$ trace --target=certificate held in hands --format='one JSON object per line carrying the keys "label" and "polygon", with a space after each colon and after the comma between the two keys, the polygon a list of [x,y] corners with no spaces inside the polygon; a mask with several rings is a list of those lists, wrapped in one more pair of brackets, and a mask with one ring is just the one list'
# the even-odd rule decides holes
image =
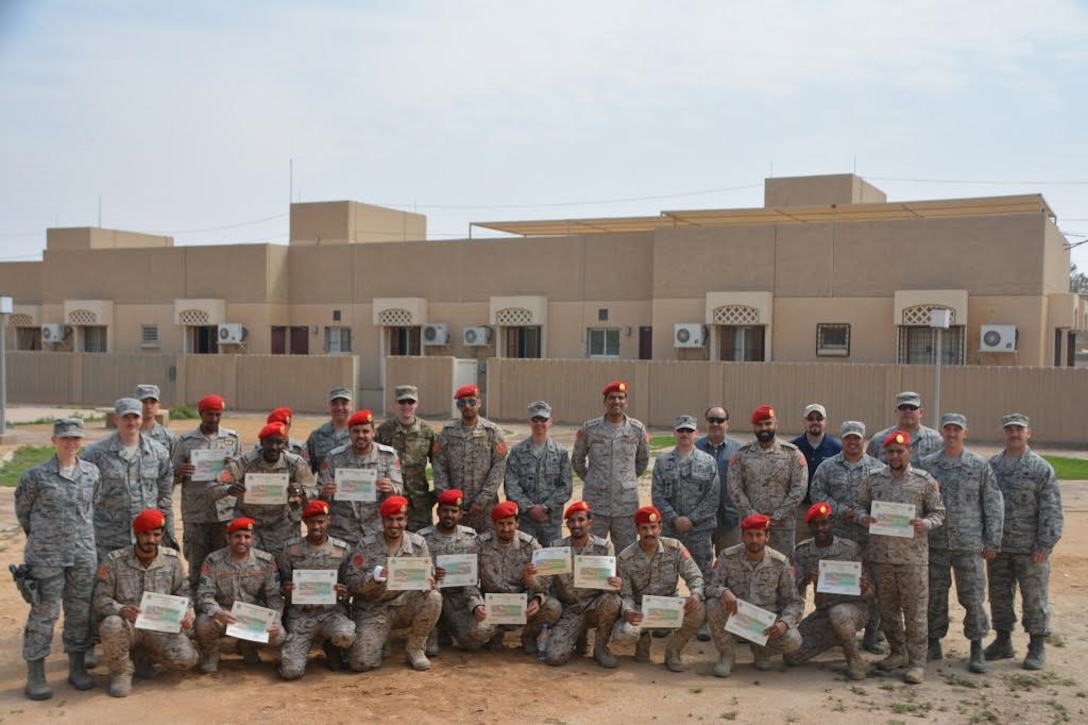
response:
{"label": "certificate held in hands", "polygon": [[641,610],[643,618],[639,625],[643,629],[679,629],[683,623],[685,598],[670,596],[642,595]]}
{"label": "certificate held in hands", "polygon": [[391,591],[425,591],[430,589],[429,581],[431,569],[431,561],[429,557],[392,557],[386,560],[387,575],[386,588]]}
{"label": "certificate held in hands", "polygon": [[615,591],[614,587],[609,583],[609,579],[615,576],[616,566],[616,560],[615,556],[591,555],[580,555],[574,557],[574,584],[575,588],[596,589]]}
{"label": "certificate held in hands", "polygon": [[537,575],[546,576],[570,573],[572,568],[570,547],[549,547],[534,550],[532,554],[532,563],[537,566]]}
{"label": "certificate held in hands", "polygon": [[361,469],[339,468],[335,472],[336,493],[335,498],[339,501],[354,501],[368,503],[377,502],[377,495],[376,482],[378,473],[376,469]]}
{"label": "certificate held in hands", "polygon": [[228,625],[225,632],[226,636],[267,644],[269,640],[269,627],[275,622],[277,613],[275,610],[235,600],[230,614],[236,619],[235,623]]}
{"label": "certificate held in hands", "polygon": [[861,562],[848,561],[823,560],[819,561],[819,574],[815,591],[823,593],[861,596],[860,584],[862,567]]}
{"label": "certificate held in hands", "polygon": [[727,618],[725,630],[757,644],[765,647],[768,638],[764,631],[775,623],[778,616],[773,612],[763,609],[744,600],[737,600],[738,613]]}
{"label": "certificate held in hands", "polygon": [[227,449],[195,449],[190,452],[190,462],[196,469],[189,479],[194,482],[208,482],[217,480],[218,475],[226,469]]}
{"label": "certificate held in hands", "polygon": [[476,554],[451,554],[447,555],[438,555],[435,562],[437,567],[443,568],[445,575],[438,583],[439,588],[444,588],[468,586],[475,586],[478,581],[478,558]]}
{"label": "certificate held in hands", "polygon": [[890,536],[904,538],[915,538],[915,531],[910,521],[916,517],[916,509],[914,503],[899,503],[873,500],[871,504],[871,516],[877,520],[869,526],[869,534]]}
{"label": "certificate held in hands", "polygon": [[485,593],[485,623],[493,625],[524,625],[527,621],[527,596],[523,593]]}
{"label": "certificate held in hands", "polygon": [[291,597],[291,603],[301,605],[320,605],[337,604],[337,593],[335,588],[337,581],[337,570],[305,570],[295,569],[292,574],[294,587]]}
{"label": "certificate held in hands", "polygon": [[244,477],[245,490],[243,500],[245,504],[256,505],[282,505],[288,503],[288,487],[289,483],[288,474],[284,473],[247,473]]}
{"label": "certificate held in hands", "polygon": [[145,591],[141,599],[140,610],[134,625],[138,629],[174,634],[179,633],[184,619],[188,611],[189,601],[188,597],[180,597],[167,594]]}

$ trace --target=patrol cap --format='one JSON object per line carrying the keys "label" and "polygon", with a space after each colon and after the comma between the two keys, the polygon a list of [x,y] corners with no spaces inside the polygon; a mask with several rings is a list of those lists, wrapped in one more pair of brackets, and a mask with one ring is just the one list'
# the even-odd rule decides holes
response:
{"label": "patrol cap", "polygon": [[688,415],[680,415],[676,419],[674,430],[678,431],[683,430],[693,431],[697,430],[697,423],[695,417]]}
{"label": "patrol cap", "polygon": [[1011,413],[1003,416],[1002,419],[1002,426],[1003,428],[1011,426],[1021,426],[1026,428],[1030,426],[1030,422],[1027,415],[1020,413]]}
{"label": "patrol cap", "polygon": [[865,438],[866,428],[864,423],[860,421],[851,421],[843,421],[840,430],[840,437],[844,438],[848,436],[856,436],[861,438]]}
{"label": "patrol cap", "polygon": [[54,420],[53,427],[53,436],[59,438],[84,438],[84,425],[82,419],[76,418],[59,418]]}
{"label": "patrol cap", "polygon": [[967,420],[965,415],[958,413],[943,413],[940,419],[940,427],[942,428],[948,425],[955,425],[963,429],[967,429]]}
{"label": "patrol cap", "polygon": [[394,398],[396,402],[412,401],[414,402],[419,400],[419,392],[417,387],[413,385],[400,385],[395,388]]}
{"label": "patrol cap", "polygon": [[535,401],[528,406],[529,419],[538,417],[548,419],[550,419],[552,410],[550,404],[545,401]]}
{"label": "patrol cap", "polygon": [[353,394],[347,387],[337,387],[330,390],[330,391],[327,397],[327,402],[331,402],[339,398],[345,399],[349,401],[353,401]]}
{"label": "patrol cap", "polygon": [[906,405],[910,405],[918,407],[923,407],[919,393],[908,391],[897,393],[896,400],[896,407]]}
{"label": "patrol cap", "polygon": [[115,404],[115,412],[118,417],[122,417],[126,415],[142,415],[142,405],[140,401],[134,398],[119,398]]}
{"label": "patrol cap", "polygon": [[136,388],[134,397],[141,401],[149,399],[161,400],[159,386],[152,384],[138,384]]}
{"label": "patrol cap", "polygon": [[808,415],[814,412],[817,412],[826,419],[827,415],[826,408],[822,405],[817,403],[808,404],[804,409],[803,416],[807,418]]}

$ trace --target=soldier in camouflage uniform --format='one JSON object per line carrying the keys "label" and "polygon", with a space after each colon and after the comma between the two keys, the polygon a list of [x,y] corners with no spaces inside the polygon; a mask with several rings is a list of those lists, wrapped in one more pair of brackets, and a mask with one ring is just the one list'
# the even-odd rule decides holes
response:
{"label": "soldier in camouflage uniform", "polygon": [[142,412],[141,433],[146,436],[160,443],[168,452],[172,458],[177,436],[171,432],[159,422],[156,417],[160,410],[160,391],[158,385],[148,384],[138,384],[136,388],[134,397],[141,402]]}
{"label": "soldier in camouflage uniform", "polygon": [[[302,517],[307,530],[307,537],[289,540],[278,560],[278,566],[283,582],[283,592],[288,603],[285,616],[285,623],[288,634],[281,651],[279,673],[284,680],[296,680],[304,675],[310,650],[315,640],[324,640],[327,665],[332,669],[340,669],[339,649],[350,648],[355,640],[355,625],[347,615],[343,602],[349,595],[344,580],[351,548],[344,542],[328,536],[327,531],[330,523],[329,506],[325,501],[313,500],[304,509]],[[291,594],[295,587],[293,578],[295,570],[334,570],[338,572],[336,589],[338,601],[332,604],[294,604],[290,602]]]}
{"label": "soldier in camouflage uniform", "polygon": [[[292,425],[293,415],[293,411],[287,407],[279,407],[271,411],[266,418],[266,423],[282,423],[286,427],[288,438],[285,450],[291,453],[302,457],[308,460],[305,443],[295,438],[290,437],[290,430]],[[257,448],[261,445],[258,443]]]}
{"label": "soldier in camouflage uniform", "polygon": [[[495,628],[485,623],[486,612],[484,598],[477,583],[467,586],[441,588],[442,610],[438,625],[428,637],[426,655],[437,656],[439,647],[439,628],[451,633],[463,649],[472,650],[478,649],[488,642],[495,633]],[[477,535],[474,529],[459,524],[462,518],[463,493],[456,489],[449,489],[438,495],[438,523],[418,532],[424,539],[432,556],[477,554]],[[436,562],[436,579],[440,585],[446,573]]]}
{"label": "soldier in camouflage uniform", "polygon": [[94,612],[101,619],[98,630],[103,648],[105,663],[111,675],[109,694],[115,697],[126,697],[131,691],[132,677],[135,670],[132,655],[137,648],[167,669],[188,669],[197,664],[199,656],[187,633],[193,623],[192,613],[185,614],[179,633],[167,633],[134,628],[144,592],[153,592],[187,598],[189,592],[185,569],[176,550],[159,544],[165,535],[166,518],[163,512],[150,508],[137,515],[131,524],[137,543],[111,552],[99,567],[94,595]]}
{"label": "soldier in camouflage uniform", "polygon": [[916,467],[923,457],[936,453],[943,448],[943,439],[938,431],[922,424],[923,417],[925,412],[919,394],[915,392],[905,391],[896,395],[896,406],[897,424],[877,432],[870,440],[866,453],[881,462],[885,462],[884,449],[880,442],[899,429],[906,432],[911,436],[913,456],[911,462]]}
{"label": "soldier in camouflage uniform", "polygon": [[94,541],[93,497],[99,474],[95,466],[78,458],[78,451],[83,439],[83,421],[74,417],[54,420],[52,441],[56,454],[47,461],[24,472],[15,491],[14,500],[16,517],[26,536],[24,558],[30,577],[37,583],[39,600],[31,604],[23,636],[23,658],[27,663],[28,675],[25,695],[32,700],[49,699],[53,693],[45,679],[44,662],[50,651],[55,625],[63,601],[64,613],[63,644],[69,660],[68,682],[77,690],[93,688],[93,681],[85,671],[85,653],[92,647],[90,624],[91,603],[97,559]]}
{"label": "soldier in camouflage uniform", "polygon": [[654,506],[644,506],[636,511],[634,518],[638,540],[617,555],[617,574],[621,581],[621,619],[614,628],[613,641],[622,644],[637,643],[634,658],[636,662],[650,662],[651,632],[641,630],[643,596],[650,595],[677,597],[679,580],[682,576],[689,591],[684,607],[684,615],[681,627],[673,633],[666,644],[665,665],[670,671],[679,672],[686,670],[681,658],[682,649],[701,626],[705,618],[703,575],[685,546],[675,539],[661,537],[661,513]]}
{"label": "soldier in camouflage uniform", "polygon": [[903,679],[909,684],[919,684],[924,680],[927,639],[928,567],[929,531],[942,525],[946,511],[936,481],[927,472],[911,467],[911,440],[907,431],[895,431],[883,440],[887,466],[872,473],[864,480],[856,502],[856,510],[862,524],[869,527],[877,520],[869,514],[874,500],[913,505],[915,516],[909,521],[914,533],[913,538],[870,534],[867,554],[875,579],[883,629],[891,648],[891,653],[876,665],[882,672],[908,666]]}
{"label": "soldier in camouflage uniform", "polygon": [[652,478],[652,501],[663,516],[662,535],[680,540],[693,556],[705,579],[709,577],[712,560],[712,537],[717,521],[720,490],[717,464],[713,457],[695,448],[696,421],[693,416],[683,415],[677,418],[674,432],[677,443],[675,449],[658,457],[654,466]]}
{"label": "soldier in camouflage uniform", "polygon": [[440,492],[449,489],[459,489],[465,493],[465,524],[482,534],[492,529],[492,523],[488,515],[497,500],[498,489],[503,480],[508,450],[498,425],[478,415],[481,401],[479,388],[474,385],[464,385],[455,392],[456,403],[461,413],[461,419],[446,424],[438,434],[434,444],[432,461],[435,491]]}
{"label": "soldier in camouflage uniform", "polygon": [[[795,550],[795,566],[794,575],[799,597],[803,603],[809,584],[814,588],[815,610],[802,620],[797,628],[802,640],[800,648],[783,656],[788,665],[798,665],[837,645],[842,647],[847,664],[847,676],[854,681],[866,678],[866,664],[860,656],[855,634],[869,622],[869,608],[865,600],[872,596],[867,565],[863,560],[861,547],[853,540],[833,535],[833,516],[831,504],[819,501],[810,506],[804,517],[814,537],[802,541]],[[826,593],[817,590],[820,562],[825,560],[830,561],[861,563],[860,591],[859,595]]]}
{"label": "soldier in camouflage uniform", "polygon": [[431,665],[425,653],[426,639],[441,615],[442,597],[436,589],[433,568],[423,589],[410,591],[390,590],[387,586],[389,559],[426,558],[430,565],[430,553],[425,540],[418,534],[406,531],[408,500],[401,496],[390,496],[381,505],[380,511],[383,533],[365,535],[355,548],[346,572],[345,582],[352,596],[352,612],[356,627],[356,640],[351,650],[350,665],[352,670],[361,672],[375,669],[381,666],[383,651],[389,641],[391,630],[397,628],[410,628],[405,652],[407,661],[415,671],[429,670]]}
{"label": "soldier in camouflage uniform", "polygon": [[417,532],[433,523],[433,510],[437,494],[431,490],[426,475],[426,468],[431,460],[436,434],[431,427],[416,416],[419,398],[418,389],[410,384],[395,387],[395,417],[384,422],[378,427],[375,436],[377,443],[394,448],[401,462],[405,497],[409,498],[408,531]]}
{"label": "soldier in camouflage uniform", "polygon": [[[268,646],[277,649],[283,644],[285,637],[282,622],[284,603],[275,558],[267,552],[253,548],[254,520],[247,518],[237,518],[227,526],[228,546],[211,553],[206,559],[201,569],[196,606],[197,616],[195,626],[196,638],[202,656],[197,670],[206,674],[218,672],[219,652],[219,639],[225,635],[227,626],[236,622],[231,609],[236,601],[272,609],[277,612],[276,620],[268,627]],[[248,640],[238,640],[238,647],[246,664],[259,664],[258,644]]]}
{"label": "soldier in camouflage uniform", "polygon": [[573,471],[584,481],[582,497],[593,510],[592,533],[603,538],[610,536],[617,551],[621,551],[637,540],[633,516],[639,505],[638,479],[647,469],[649,462],[649,436],[643,423],[626,415],[629,385],[623,381],[611,381],[602,390],[605,412],[603,416],[586,421],[578,431],[571,458]]}
{"label": "soldier in camouflage uniform", "polygon": [[[478,555],[481,593],[524,593],[528,598],[526,613],[528,620],[522,632],[521,640],[525,654],[537,654],[537,641],[544,624],[553,626],[561,613],[561,604],[550,595],[552,576],[536,575],[537,566],[532,563],[532,552],[542,547],[533,537],[518,530],[518,512],[516,502],[504,501],[494,506],[490,513],[494,529],[480,535],[478,541]],[[501,648],[504,632],[509,629],[516,629],[518,625],[498,625],[490,643],[492,649]]]}
{"label": "soldier in camouflage uniform", "polygon": [[[334,449],[327,454],[318,474],[319,497],[329,502],[332,515],[329,534],[354,547],[363,536],[377,534],[382,529],[378,506],[388,497],[401,494],[403,489],[401,465],[396,452],[392,447],[374,442],[375,432],[372,412],[364,409],[354,413],[348,421],[350,444]],[[376,500],[372,502],[352,501],[338,501],[336,495],[336,472],[342,469],[363,469],[376,471]]]}
{"label": "soldier in camouflage uniform", "polygon": [[963,446],[968,433],[966,416],[958,413],[946,413],[941,416],[941,433],[944,439],[944,450],[921,459],[919,466],[940,482],[941,497],[946,507],[945,524],[929,533],[928,661],[943,659],[941,643],[949,628],[948,597],[954,569],[957,598],[965,610],[964,635],[970,642],[969,670],[978,673],[987,671],[981,640],[989,633],[990,623],[984,605],[986,584],[983,561],[993,559],[1001,545],[1004,511],[1003,497],[988,462]]}
{"label": "soldier in camouflage uniform", "polygon": [[332,450],[349,443],[349,434],[347,422],[353,412],[353,396],[350,389],[338,386],[330,391],[327,398],[330,415],[330,420],[312,431],[306,442],[306,457],[314,474],[318,473],[326,455]]}
{"label": "soldier in camouflage uniform", "polygon": [[215,394],[202,397],[197,406],[201,421],[198,427],[179,436],[173,453],[174,481],[181,486],[181,513],[183,524],[184,554],[190,570],[190,583],[194,596],[197,589],[200,569],[206,556],[225,545],[225,524],[231,519],[236,501],[234,497],[227,495],[227,486],[220,486],[216,480],[192,480],[197,471],[192,462],[192,451],[197,450],[221,450],[229,459],[242,456],[242,443],[236,431],[219,426],[226,402]]}
{"label": "soldier in camouflage uniform", "polygon": [[519,530],[531,535],[545,547],[561,537],[562,506],[570,499],[572,492],[572,472],[568,453],[562,445],[549,437],[551,425],[551,407],[546,401],[537,401],[529,405],[531,435],[511,449],[506,465],[504,488],[506,498],[515,501],[519,508]]}
{"label": "soldier in camouflage uniform", "polygon": [[135,398],[121,398],[115,404],[118,432],[86,448],[82,454],[83,459],[99,467],[100,476],[94,497],[95,538],[99,563],[114,549],[129,547],[133,542],[130,522],[143,510],[156,507],[167,515],[164,543],[174,543],[172,503],[173,493],[173,474],[169,453],[162,445],[140,433],[142,406]]}
{"label": "soldier in camouflage uniform", "polygon": [[767,514],[771,519],[769,546],[788,558],[792,557],[795,545],[796,511],[806,492],[808,483],[807,463],[805,457],[796,446],[777,437],[777,419],[774,409],[767,404],[754,409],[751,419],[757,440],[742,446],[729,463],[729,488],[741,516],[745,518],[757,513]]}
{"label": "soldier in camouflage uniform", "polygon": [[[545,660],[549,665],[561,665],[567,662],[576,650],[579,641],[590,627],[595,627],[593,658],[600,666],[609,669],[616,667],[617,661],[608,648],[612,632],[620,613],[621,601],[618,591],[623,585],[619,577],[614,577],[611,582],[617,591],[611,592],[598,589],[580,589],[575,587],[573,573],[555,575],[553,581],[554,592],[562,607],[562,612],[548,639]],[[576,501],[566,508],[564,515],[571,535],[553,543],[558,547],[570,547],[572,555],[611,556],[615,554],[612,542],[590,534],[591,511],[585,501]]]}
{"label": "soldier in camouflage uniform", "polygon": [[1053,467],[1028,446],[1031,434],[1027,415],[1013,413],[1004,416],[1002,421],[1005,450],[988,460],[1004,497],[1004,521],[1000,552],[987,563],[991,612],[997,637],[985,650],[985,656],[991,660],[1015,657],[1010,635],[1016,624],[1014,603],[1016,588],[1020,588],[1023,610],[1022,623],[1030,638],[1028,654],[1023,663],[1024,669],[1039,670],[1045,666],[1045,638],[1050,634],[1048,592],[1050,568],[1049,556],[1063,534],[1063,515],[1059,485]]}

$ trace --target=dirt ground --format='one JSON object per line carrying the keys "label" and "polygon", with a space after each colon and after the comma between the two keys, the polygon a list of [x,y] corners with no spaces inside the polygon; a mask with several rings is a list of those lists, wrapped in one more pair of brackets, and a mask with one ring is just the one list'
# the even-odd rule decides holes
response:
{"label": "dirt ground", "polygon": [[[375,673],[353,674],[328,672],[316,653],[303,680],[289,683],[279,681],[267,654],[262,666],[244,667],[239,658],[224,654],[218,674],[162,673],[154,681],[137,681],[128,699],[111,699],[106,693],[109,677],[101,666],[96,671],[97,689],[79,693],[65,684],[66,666],[58,633],[46,670],[56,693],[50,701],[32,702],[24,698],[25,668],[21,656],[21,632],[27,610],[13,584],[0,584],[0,722],[115,723],[149,718],[168,723],[231,723],[257,719],[270,723],[316,722],[337,723],[376,719],[383,722],[558,723],[734,721],[740,723],[909,723],[923,719],[937,723],[1024,723],[1088,722],[1088,624],[1077,616],[1088,609],[1088,482],[1062,482],[1066,534],[1054,553],[1051,592],[1054,636],[1045,673],[1022,671],[1019,659],[992,663],[986,676],[966,672],[967,643],[958,630],[963,610],[954,604],[952,633],[945,641],[946,660],[929,665],[925,684],[911,687],[870,667],[870,678],[857,683],[845,680],[842,656],[837,649],[802,667],[760,673],[751,667],[751,656],[741,647],[733,676],[723,681],[709,675],[717,656],[711,644],[693,641],[683,653],[690,671],[675,675],[662,667],[664,639],[654,639],[653,664],[634,664],[630,649],[614,648],[621,666],[609,672],[598,667],[588,657],[559,668],[548,667],[514,649],[512,637],[505,652],[467,654],[454,649],[443,650],[428,673],[412,672],[403,662],[403,641],[395,642],[393,658]],[[0,489],[0,566],[21,561],[24,539],[13,514],[13,489]],[[0,449],[1,456],[19,445],[48,443],[49,425],[11,428]],[[254,442],[264,416],[230,413],[223,424],[238,429],[248,443]],[[299,416],[291,436],[303,439],[322,419]],[[505,424],[510,442],[528,435],[525,425]],[[573,442],[573,428],[557,429],[552,433],[568,446]],[[101,421],[88,426],[89,441],[106,435]],[[1026,650],[1026,635],[1018,631],[1013,639],[1021,658]],[[171,428],[184,431],[195,423],[175,420]],[[642,498],[649,500],[647,475]]]}

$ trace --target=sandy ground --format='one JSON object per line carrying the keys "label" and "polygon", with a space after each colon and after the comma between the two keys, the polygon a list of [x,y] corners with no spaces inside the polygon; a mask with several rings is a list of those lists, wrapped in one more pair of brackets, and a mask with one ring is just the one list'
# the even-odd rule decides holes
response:
{"label": "sandy ground", "polygon": [[[991,663],[987,676],[966,672],[967,643],[958,631],[963,611],[954,604],[953,633],[945,641],[946,660],[928,666],[926,683],[912,688],[871,668],[870,678],[858,683],[845,680],[841,655],[837,649],[802,667],[760,673],[751,668],[751,656],[741,647],[733,676],[725,681],[709,675],[717,654],[709,643],[692,642],[685,651],[688,673],[672,674],[662,667],[664,639],[654,639],[653,664],[634,664],[630,649],[613,648],[621,660],[618,670],[601,670],[588,658],[553,669],[517,652],[512,637],[505,652],[469,654],[445,649],[427,673],[414,673],[403,664],[402,641],[395,642],[393,658],[379,670],[365,675],[327,672],[316,653],[302,682],[279,682],[267,654],[263,665],[245,668],[238,658],[224,654],[219,674],[165,673],[153,681],[137,681],[129,699],[107,697],[108,676],[101,667],[96,670],[97,689],[80,693],[65,685],[66,666],[58,636],[46,670],[56,692],[52,700],[33,703],[22,696],[25,673],[20,646],[26,608],[13,584],[0,585],[0,722],[114,723],[146,718],[173,723],[231,723],[256,718],[273,724],[310,720],[332,723],[377,719],[384,722],[545,723],[728,721],[744,723],[910,723],[920,718],[937,723],[1009,722],[1026,723],[1088,722],[1088,628],[1082,614],[1088,607],[1088,482],[1063,482],[1066,534],[1054,554],[1051,588],[1054,641],[1048,649],[1048,669],[1042,674],[1021,670],[1019,659]],[[21,561],[24,539],[13,516],[12,489],[0,489],[0,566]],[[20,445],[48,443],[49,425],[9,428],[0,456]],[[238,429],[248,443],[254,441],[264,416],[231,413],[223,424]],[[297,418],[292,436],[302,439],[323,420],[316,417]],[[40,419],[57,411],[30,409],[9,411],[11,421]],[[511,442],[528,434],[525,425],[505,424]],[[573,429],[555,429],[554,435],[569,446],[573,439]],[[101,422],[88,425],[89,440],[106,434]],[[1026,635],[1018,631],[1013,640],[1021,657],[1026,649]],[[174,421],[171,428],[185,431],[193,421]],[[649,500],[647,475],[642,498]]]}

